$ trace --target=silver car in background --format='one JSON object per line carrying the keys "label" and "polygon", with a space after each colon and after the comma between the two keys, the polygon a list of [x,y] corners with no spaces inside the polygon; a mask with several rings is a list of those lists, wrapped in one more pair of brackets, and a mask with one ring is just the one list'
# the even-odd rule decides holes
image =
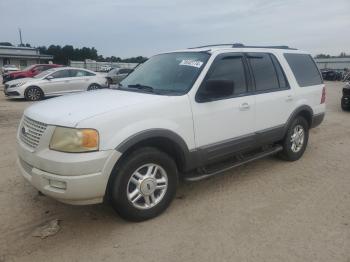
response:
{"label": "silver car in background", "polygon": [[108,72],[108,73],[106,77],[109,85],[116,84],[117,84],[129,75],[135,69],[119,68],[115,68]]}
{"label": "silver car in background", "polygon": [[107,87],[107,80],[105,76],[86,69],[66,67],[61,67],[48,70],[41,73],[32,78],[24,78],[10,81],[5,84],[4,93],[9,98],[24,98],[30,101],[35,101],[43,99],[44,97],[55,96],[98,89]]}

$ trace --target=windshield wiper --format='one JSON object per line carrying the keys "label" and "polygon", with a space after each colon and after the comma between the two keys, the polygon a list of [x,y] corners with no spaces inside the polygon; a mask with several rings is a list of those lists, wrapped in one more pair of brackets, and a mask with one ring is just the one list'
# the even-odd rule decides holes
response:
{"label": "windshield wiper", "polygon": [[150,86],[138,84],[131,84],[133,85],[128,85],[129,88],[136,88],[142,90],[143,90],[154,93],[154,88]]}

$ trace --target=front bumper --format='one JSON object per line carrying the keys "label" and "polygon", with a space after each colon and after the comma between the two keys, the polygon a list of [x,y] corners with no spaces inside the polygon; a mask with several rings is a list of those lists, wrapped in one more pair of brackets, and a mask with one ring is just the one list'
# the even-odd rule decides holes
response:
{"label": "front bumper", "polygon": [[317,127],[318,126],[323,122],[325,115],[325,113],[318,113],[320,114],[313,115],[312,120],[311,128]]}
{"label": "front bumper", "polygon": [[77,153],[77,154],[57,152],[49,149],[44,149],[37,152],[33,152],[27,149],[26,146],[19,141],[18,144],[18,159],[17,164],[20,171],[24,178],[38,190],[44,194],[64,203],[79,205],[93,204],[102,202],[105,194],[108,181],[114,166],[121,154],[115,150],[102,151],[87,153]]}
{"label": "front bumper", "polygon": [[20,90],[19,90],[16,88],[9,88],[9,85],[7,84],[5,84],[4,89],[5,90],[3,90],[6,97],[11,98],[24,98],[23,94],[21,94]]}

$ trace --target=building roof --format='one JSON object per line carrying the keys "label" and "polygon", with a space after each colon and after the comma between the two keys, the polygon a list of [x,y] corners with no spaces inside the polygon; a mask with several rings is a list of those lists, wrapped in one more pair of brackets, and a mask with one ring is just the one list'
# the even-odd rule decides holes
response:
{"label": "building roof", "polygon": [[40,53],[39,49],[30,47],[24,47],[4,46],[0,46],[0,57],[7,58],[16,58],[29,59],[33,59],[52,60],[54,56],[40,54]]}

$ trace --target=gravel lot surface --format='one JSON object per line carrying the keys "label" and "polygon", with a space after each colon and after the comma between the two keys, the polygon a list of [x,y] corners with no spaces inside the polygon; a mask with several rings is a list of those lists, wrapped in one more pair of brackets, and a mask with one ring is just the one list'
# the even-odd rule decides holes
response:
{"label": "gravel lot surface", "polygon": [[[16,156],[15,132],[23,110],[32,103],[21,101],[11,101],[5,98],[0,88],[0,262],[9,261],[265,261],[273,262],[300,261],[350,262],[350,113],[342,112],[340,108],[341,89],[344,83],[333,83],[327,82],[327,115],[322,125],[312,130],[308,147],[303,158],[297,162],[287,163],[272,157],[254,162],[208,180],[195,183],[182,183],[179,188],[176,199],[164,214],[150,221],[139,223],[128,223],[119,218],[108,205],[80,206],[71,206],[59,203],[47,197],[41,195],[20,176],[15,166]],[[61,228],[58,233],[44,239],[33,237],[33,232],[40,226],[53,219],[59,219]]]}

